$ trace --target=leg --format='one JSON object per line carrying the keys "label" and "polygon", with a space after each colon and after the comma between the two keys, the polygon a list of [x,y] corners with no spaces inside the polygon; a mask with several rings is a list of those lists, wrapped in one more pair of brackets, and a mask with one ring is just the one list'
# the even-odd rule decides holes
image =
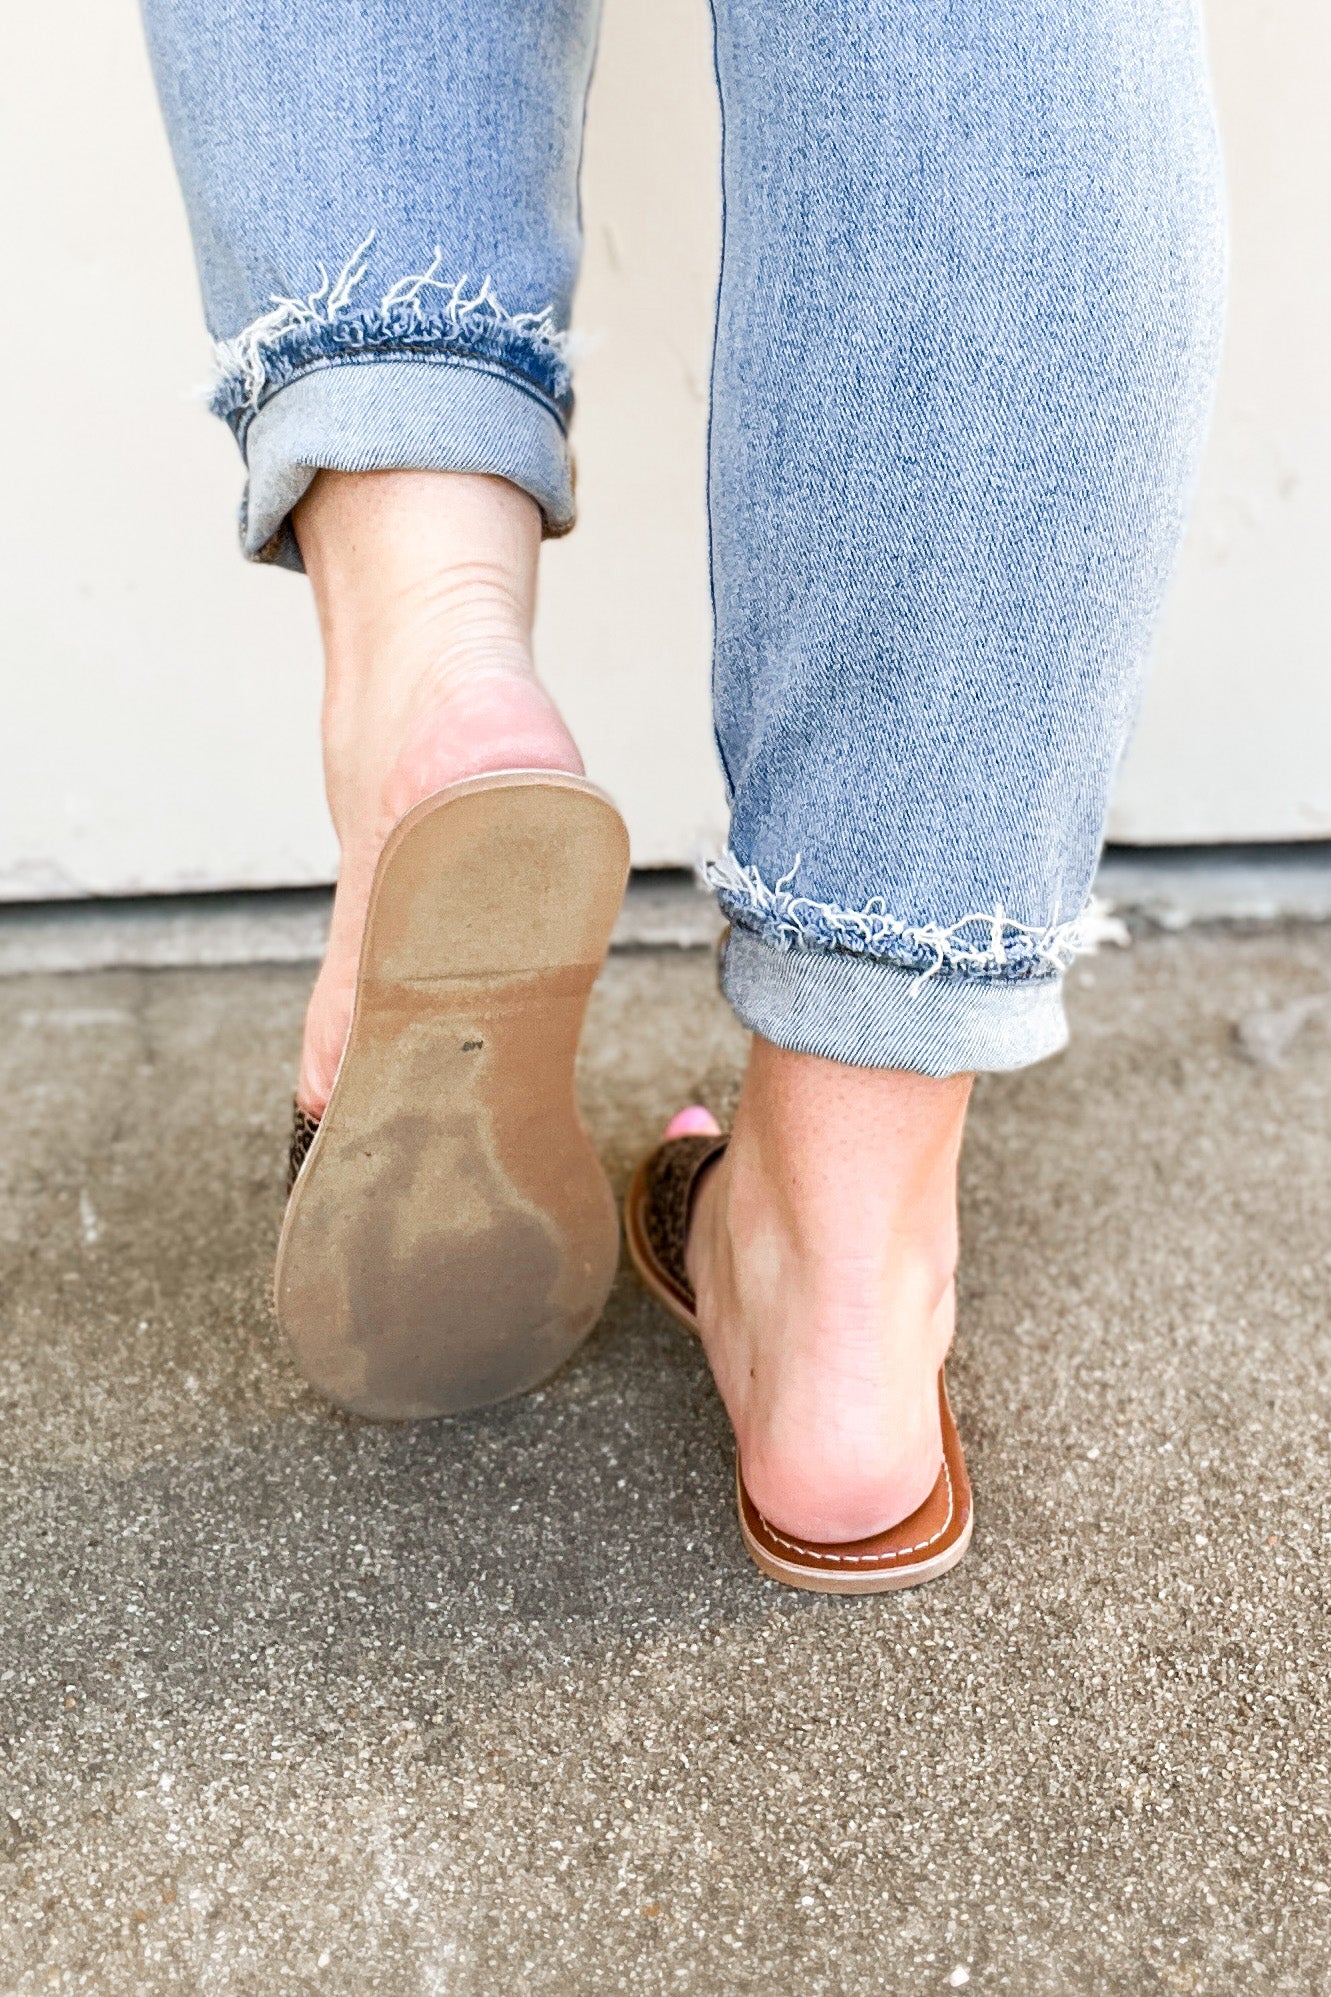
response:
{"label": "leg", "polygon": [[1060,975],[1090,932],[1084,914],[1110,785],[1130,721],[1200,446],[1216,357],[1223,264],[1218,169],[1200,38],[1191,0],[907,8],[717,0],[718,67],[725,114],[726,235],[715,370],[711,476],[718,738],[733,800],[731,850],[712,872],[733,926],[723,982],[757,1039],[730,1152],[701,1188],[689,1250],[708,1350],[738,1433],[751,1495],[774,1523],[808,1538],[851,1539],[903,1518],[931,1486],[940,1460],[933,1383],[951,1334],[956,1162],[971,1071],[1022,1066],[1063,1044]]}
{"label": "leg", "polygon": [[342,852],[329,945],[307,1014],[298,1095],[301,1106],[317,1116],[328,1099],[350,1021],[360,941],[374,870],[388,833],[415,803],[460,778],[506,768],[583,769],[576,746],[535,674],[530,648],[541,518],[533,500],[506,480],[462,473],[418,472],[322,473],[297,507],[295,527],[318,607],[325,647],[324,756],[328,801]]}
{"label": "leg", "polygon": [[572,492],[566,433],[571,400],[563,337],[578,254],[577,171],[595,28],[595,0],[524,0],[517,13],[479,0],[449,11],[386,0],[359,12],[316,0],[275,11],[241,0],[219,11],[194,0],[144,0],[155,70],[191,220],[218,366],[213,405],[235,432],[249,468],[241,535],[249,556],[309,570],[328,654],[325,755],[329,799],[343,854],[330,950],[310,1008],[298,1095],[305,1109],[321,1111],[342,1049],[369,882],[387,830],[419,798],[457,777],[510,765],[579,769],[576,748],[534,677],[529,647],[539,537],[572,524]]}

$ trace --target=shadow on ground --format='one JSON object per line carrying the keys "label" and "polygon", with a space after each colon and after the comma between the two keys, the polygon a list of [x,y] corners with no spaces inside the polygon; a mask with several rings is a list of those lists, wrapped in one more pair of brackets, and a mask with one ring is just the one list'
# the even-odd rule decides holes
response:
{"label": "shadow on ground", "polygon": [[[697,1352],[624,1277],[586,1353],[540,1395],[480,1417],[408,1429],[373,1427],[328,1412],[296,1380],[276,1344],[266,1302],[290,1075],[307,975],[298,968],[125,972],[0,980],[0,1059],[9,1118],[0,1207],[3,1266],[0,1977],[4,1990],[464,1993],[802,1993],[1323,1991],[1331,1980],[1327,1422],[1331,1391],[1331,931],[1149,938],[1076,974],[1073,1051],[1036,1072],[981,1084],[966,1162],[966,1270],[954,1393],[977,1487],[978,1533],[966,1564],[930,1591],[866,1602],[797,1597],[761,1580],[745,1561],[731,1514],[729,1440]],[[617,955],[599,987],[583,1068],[587,1110],[617,1176],[681,1100],[731,1102],[744,1043],[715,995],[708,952]]]}

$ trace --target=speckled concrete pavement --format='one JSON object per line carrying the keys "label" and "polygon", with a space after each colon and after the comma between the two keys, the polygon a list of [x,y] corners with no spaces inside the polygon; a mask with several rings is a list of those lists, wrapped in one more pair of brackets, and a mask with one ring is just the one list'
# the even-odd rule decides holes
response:
{"label": "speckled concrete pavement", "polygon": [[[975,1545],[958,1573],[920,1594],[858,1602],[791,1595],[760,1579],[744,1559],[731,1510],[727,1432],[697,1351],[624,1276],[592,1344],[547,1391],[487,1415],[408,1430],[333,1415],[297,1381],[275,1341],[266,1302],[291,1067],[307,974],[297,966],[16,977],[0,982],[3,1143],[0,1545],[0,1987],[7,1991],[462,1993],[816,1993],[1321,1992],[1331,1989],[1331,1584],[1327,1583],[1331,1370],[1331,929],[1152,937],[1077,974],[1073,1051],[1037,1071],[980,1085],[965,1169],[966,1265],[954,1394],[978,1493]],[[725,1109],[743,1045],[715,996],[706,952],[618,955],[599,989],[584,1067],[588,1111],[618,1177],[671,1109],[700,1092]]]}

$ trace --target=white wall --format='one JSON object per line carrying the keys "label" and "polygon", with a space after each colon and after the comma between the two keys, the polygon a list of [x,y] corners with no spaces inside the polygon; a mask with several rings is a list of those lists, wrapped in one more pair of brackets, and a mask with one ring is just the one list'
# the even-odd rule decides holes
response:
{"label": "white wall", "polygon": [[561,699],[593,774],[601,773],[627,813],[636,865],[689,863],[724,842],[725,810],[710,721],[710,598],[704,521],[706,400],[719,243],[719,135],[706,0],[606,0],[586,136],[583,187],[587,247],[575,318],[589,345],[578,371],[578,406],[574,426],[580,519],[575,533],[544,551],[538,646],[543,670]]}
{"label": "white wall", "polygon": [[[7,702],[0,761],[0,899],[328,879],[335,857],[321,798],[317,751],[318,664],[306,587],[297,577],[242,565],[232,546],[238,471],[230,438],[188,394],[209,369],[185,232],[130,0],[76,0],[64,11],[26,9],[11,24],[0,176],[10,190],[0,304],[9,399],[0,561]],[[1328,132],[1316,91],[1327,75],[1328,20],[1312,0],[1214,0],[1210,16],[1233,184],[1236,283],[1232,334],[1216,438],[1145,721],[1124,773],[1113,832],[1140,841],[1331,835],[1331,682],[1323,551],[1331,524],[1331,399],[1322,358],[1327,320]],[[715,110],[702,0],[609,0],[586,149],[588,257],[578,319],[595,343],[581,370],[577,437],[583,524],[545,557],[540,643],[545,668],[597,774],[624,802],[639,865],[687,861],[721,833],[722,814],[707,712],[707,596],[701,498],[704,406],[715,254]]]}
{"label": "white wall", "polygon": [[132,0],[76,0],[68,8],[22,8],[9,20],[0,181],[8,191],[0,311],[7,397],[0,582],[6,671],[0,766],[0,896],[33,897],[327,878],[335,853],[320,800],[315,637],[306,588],[287,576],[246,568],[234,553],[235,445],[190,392],[209,372],[191,259]]}
{"label": "white wall", "polygon": [[1232,233],[1232,290],[1225,360],[1208,460],[1139,731],[1121,774],[1110,835],[1133,843],[1331,837],[1331,176],[1331,123],[1326,110],[1331,71],[1331,11],[1319,0],[1211,0],[1207,14],[1228,170]]}

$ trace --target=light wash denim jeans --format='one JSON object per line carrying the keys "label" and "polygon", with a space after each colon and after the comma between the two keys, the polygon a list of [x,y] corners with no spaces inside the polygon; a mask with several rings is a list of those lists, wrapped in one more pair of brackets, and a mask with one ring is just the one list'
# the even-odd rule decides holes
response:
{"label": "light wash denim jeans", "polygon": [[[741,1019],[776,1043],[848,1062],[942,1074],[1029,1064],[1063,1045],[1062,975],[1095,926],[1085,915],[1110,784],[1127,736],[1199,453],[1217,358],[1225,270],[1219,162],[1196,6],[1181,0],[715,0],[716,65],[724,119],[724,244],[713,373],[709,480],[715,631],[715,728],[733,808],[730,849],[709,871],[732,925],[722,980]],[[231,425],[249,466],[241,535],[252,558],[300,566],[288,516],[318,468],[440,468],[498,473],[533,495],[553,535],[573,524],[567,324],[579,255],[578,159],[598,16],[588,0],[144,0],[158,83],[188,207],[220,366],[213,407]]]}

